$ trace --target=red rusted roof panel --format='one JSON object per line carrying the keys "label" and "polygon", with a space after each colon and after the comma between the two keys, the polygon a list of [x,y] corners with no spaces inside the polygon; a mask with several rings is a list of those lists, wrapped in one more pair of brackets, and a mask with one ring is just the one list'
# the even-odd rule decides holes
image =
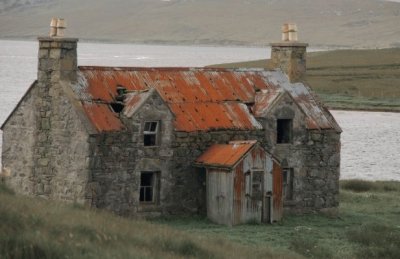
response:
{"label": "red rusted roof panel", "polygon": [[[152,88],[156,90],[161,97],[168,105],[175,116],[175,126],[178,131],[202,131],[216,129],[236,129],[245,130],[262,128],[254,117],[268,109],[276,97],[275,93],[285,90],[290,94],[308,118],[307,125],[309,129],[324,129],[333,128],[340,130],[333,118],[321,106],[315,99],[307,87],[302,84],[291,85],[282,74],[283,73],[258,70],[236,70],[197,68],[129,68],[107,67],[80,67],[81,80],[79,80],[80,86],[73,88],[82,101],[101,103],[110,103],[114,101],[117,94],[117,86],[122,86],[130,92],[147,90]],[[134,107],[141,97],[137,96],[130,100],[128,107]],[[270,93],[261,97],[257,97],[256,91],[261,90]],[[109,125],[98,130],[105,131],[116,128]],[[245,105],[254,105],[251,112]],[[96,125],[107,125],[97,121]],[[99,120],[105,119],[100,116]],[[92,120],[97,120],[93,116]]]}
{"label": "red rusted roof panel", "polygon": [[256,141],[250,140],[252,141],[233,141],[228,144],[216,144],[212,146],[206,151],[198,158],[196,159],[196,163],[207,166],[231,167],[238,163],[243,156],[256,144]]}
{"label": "red rusted roof panel", "polygon": [[194,131],[199,130],[201,131],[215,129],[236,129],[241,130],[262,129],[262,125],[257,121],[254,118],[250,113],[246,105],[236,102],[222,103],[224,102],[218,103],[208,102],[206,103],[170,103],[169,105],[176,118],[175,123],[175,128],[179,131]]}
{"label": "red rusted roof panel", "polygon": [[269,91],[261,91],[256,93],[254,106],[253,104],[252,109],[252,111],[254,115],[254,116],[258,117],[265,116],[266,112],[270,109],[275,100],[282,94],[282,91],[275,90],[271,90]]}
{"label": "red rusted roof panel", "polygon": [[118,131],[124,129],[124,126],[120,120],[113,111],[112,112],[107,104],[89,103],[84,102],[83,107],[89,119],[99,132],[106,131]]}

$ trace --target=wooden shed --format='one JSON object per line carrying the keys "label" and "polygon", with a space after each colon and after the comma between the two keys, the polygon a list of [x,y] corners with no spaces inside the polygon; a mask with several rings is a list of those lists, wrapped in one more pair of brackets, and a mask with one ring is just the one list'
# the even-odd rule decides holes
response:
{"label": "wooden shed", "polygon": [[209,219],[216,223],[230,225],[234,225],[252,222],[259,222],[270,223],[281,220],[283,211],[282,188],[282,170],[280,164],[272,155],[267,152],[255,141],[232,141],[227,144],[216,144],[212,146],[201,155],[196,161],[196,166],[206,167],[207,176],[206,184],[207,192],[207,215]]}

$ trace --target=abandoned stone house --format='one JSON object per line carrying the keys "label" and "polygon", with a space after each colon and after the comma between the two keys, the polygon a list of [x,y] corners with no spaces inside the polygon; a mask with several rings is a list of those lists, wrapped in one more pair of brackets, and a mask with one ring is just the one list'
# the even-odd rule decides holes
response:
{"label": "abandoned stone house", "polygon": [[22,194],[81,203],[92,207],[108,209],[121,215],[144,216],[175,214],[206,214],[214,222],[231,225],[252,221],[270,222],[280,220],[284,212],[304,212],[338,208],[340,152],[340,128],[332,116],[301,79],[305,72],[307,44],[286,40],[272,45],[271,69],[156,68],[77,66],[77,39],[64,37],[56,33],[51,36],[39,38],[38,76],[3,125],[2,171],[8,175],[5,180],[10,187]]}

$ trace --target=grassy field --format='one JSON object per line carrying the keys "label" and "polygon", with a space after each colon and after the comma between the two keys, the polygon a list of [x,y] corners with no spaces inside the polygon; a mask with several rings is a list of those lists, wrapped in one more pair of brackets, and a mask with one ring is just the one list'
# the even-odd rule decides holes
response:
{"label": "grassy field", "polygon": [[273,251],[267,247],[258,247],[254,250],[250,247],[232,242],[223,237],[210,238],[185,231],[175,229],[168,226],[137,220],[122,218],[103,211],[96,211],[83,208],[78,205],[70,205],[38,199],[17,196],[0,184],[0,258],[5,259],[29,258],[33,259],[58,258],[179,258],[299,258],[294,253]]}
{"label": "grassy field", "polygon": [[294,215],[286,216],[282,222],[274,225],[240,225],[232,228],[213,224],[202,218],[180,218],[158,219],[148,222],[117,217],[109,213],[85,209],[77,206],[17,196],[0,185],[0,258],[7,258],[187,258],[191,257],[202,258],[374,258],[397,258],[400,253],[400,182],[368,182],[356,180],[341,181],[340,208],[339,215],[324,215],[318,214],[299,216]]}
{"label": "grassy field", "polygon": [[[307,74],[305,80],[317,93],[327,106],[331,108],[340,109],[378,110],[385,111],[400,111],[400,48],[392,49],[362,50],[340,50],[308,53],[307,62]],[[217,67],[267,67],[267,60],[257,60],[249,62],[215,65]]]}

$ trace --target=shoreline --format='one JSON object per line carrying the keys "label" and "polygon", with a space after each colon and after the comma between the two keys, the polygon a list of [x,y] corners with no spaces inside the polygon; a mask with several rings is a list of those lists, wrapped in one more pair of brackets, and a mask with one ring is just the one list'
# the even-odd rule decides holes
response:
{"label": "shoreline", "polygon": [[[134,40],[136,41],[124,40],[100,39],[80,38],[78,36],[80,42],[87,43],[110,44],[154,45],[169,46],[190,46],[213,47],[229,47],[258,48],[269,47],[274,40],[262,43],[240,42],[232,41],[226,40],[228,41],[211,41],[206,43],[189,41],[181,41],[159,40]],[[394,48],[390,45],[384,46],[371,46],[341,45],[317,44],[309,44],[309,48],[314,49],[318,49],[322,51],[337,50],[362,50],[383,49]],[[1,37],[0,35],[0,40],[9,41],[36,41],[38,37],[33,37],[29,36],[25,37]]]}

